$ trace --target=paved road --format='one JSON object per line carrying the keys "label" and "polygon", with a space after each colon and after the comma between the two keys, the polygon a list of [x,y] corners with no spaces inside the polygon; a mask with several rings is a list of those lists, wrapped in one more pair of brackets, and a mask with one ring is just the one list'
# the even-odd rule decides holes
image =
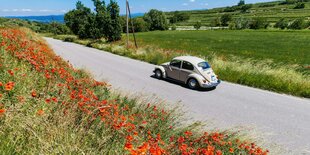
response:
{"label": "paved road", "polygon": [[193,119],[203,121],[208,120],[212,120],[217,127],[226,128],[237,126],[250,126],[254,128],[259,132],[263,132],[266,140],[280,145],[284,148],[290,149],[284,154],[310,154],[310,100],[270,92],[258,89],[243,86],[226,82],[221,83],[218,88],[212,91],[196,91],[190,90],[180,85],[166,81],[158,80],[151,77],[154,65],[139,61],[123,57],[72,43],[67,43],[57,40],[46,38],[47,41],[57,54],[69,61],[74,67],[87,69],[99,80],[104,80],[112,84],[113,88],[117,88],[123,91],[133,93],[137,93],[142,96],[148,95],[152,96],[154,94],[172,104],[179,102],[183,105],[188,115],[193,117]]}

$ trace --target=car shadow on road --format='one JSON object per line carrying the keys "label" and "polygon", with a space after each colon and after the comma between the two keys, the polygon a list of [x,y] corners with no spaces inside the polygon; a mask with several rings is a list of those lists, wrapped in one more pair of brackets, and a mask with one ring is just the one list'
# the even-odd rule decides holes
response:
{"label": "car shadow on road", "polygon": [[[187,85],[175,80],[169,79],[158,79],[153,75],[150,76],[150,77],[156,80],[158,80],[171,83],[172,84],[178,85],[189,90],[193,90],[189,88],[188,89]],[[212,91],[216,89],[216,87],[214,88],[200,88],[196,90],[194,90],[192,91],[206,92]]]}

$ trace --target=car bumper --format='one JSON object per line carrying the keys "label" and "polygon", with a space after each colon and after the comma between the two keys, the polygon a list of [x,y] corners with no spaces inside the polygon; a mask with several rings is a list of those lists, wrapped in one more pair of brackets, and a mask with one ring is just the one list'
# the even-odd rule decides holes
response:
{"label": "car bumper", "polygon": [[208,88],[217,87],[221,82],[219,79],[217,82],[213,83],[202,84],[201,87],[204,88]]}

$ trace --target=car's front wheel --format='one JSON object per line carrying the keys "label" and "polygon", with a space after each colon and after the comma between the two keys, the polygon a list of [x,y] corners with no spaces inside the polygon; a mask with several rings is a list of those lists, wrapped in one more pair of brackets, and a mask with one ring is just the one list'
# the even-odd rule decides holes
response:
{"label": "car's front wheel", "polygon": [[188,80],[187,84],[190,89],[198,89],[199,85],[198,81],[196,79],[192,78]]}
{"label": "car's front wheel", "polygon": [[158,79],[162,79],[163,75],[161,70],[157,69],[155,71],[155,77]]}

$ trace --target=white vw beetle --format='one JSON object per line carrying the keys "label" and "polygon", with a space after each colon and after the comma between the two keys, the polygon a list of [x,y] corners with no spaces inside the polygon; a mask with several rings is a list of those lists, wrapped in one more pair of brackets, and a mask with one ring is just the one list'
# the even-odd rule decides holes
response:
{"label": "white vw beetle", "polygon": [[165,78],[170,79],[176,80],[188,85],[189,88],[194,89],[198,89],[199,87],[204,88],[216,88],[217,85],[221,82],[217,77],[213,71],[210,65],[204,60],[200,58],[191,56],[182,56],[180,57],[173,58],[171,62],[169,62],[165,63],[159,66],[156,66],[153,72],[155,73],[155,77],[159,79]]}

